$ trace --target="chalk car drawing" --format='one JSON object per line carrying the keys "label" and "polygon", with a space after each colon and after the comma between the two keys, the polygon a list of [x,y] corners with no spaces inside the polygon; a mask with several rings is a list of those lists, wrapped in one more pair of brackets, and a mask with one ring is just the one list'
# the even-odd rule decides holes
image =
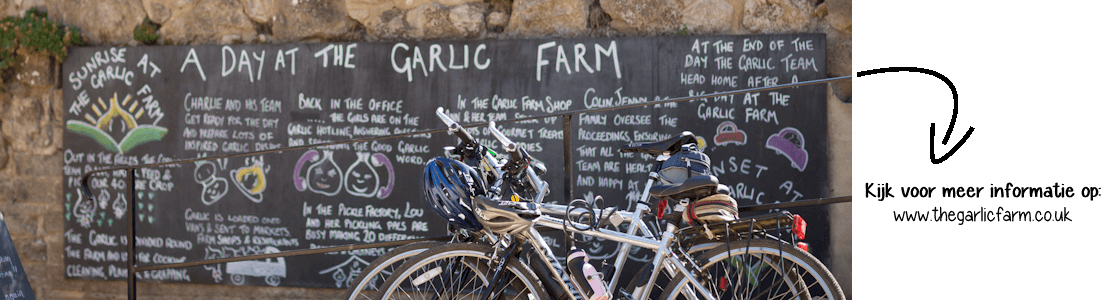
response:
{"label": "chalk car drawing", "polygon": [[747,137],[746,132],[738,128],[736,124],[730,121],[725,121],[718,125],[714,138],[714,142],[716,146],[728,145],[732,144],[737,145],[745,145],[747,142]]}
{"label": "chalk car drawing", "polygon": [[[234,285],[244,285],[246,276],[259,277],[263,277],[267,285],[274,286],[278,286],[282,278],[286,277],[286,264],[283,257],[271,258],[262,260],[230,262],[226,264],[226,272]],[[268,245],[263,252],[268,254],[280,252],[277,248]]]}
{"label": "chalk car drawing", "polygon": [[780,132],[769,137],[766,144],[766,148],[772,149],[784,156],[790,161],[792,166],[800,171],[804,171],[806,167],[808,158],[808,151],[804,149],[805,144],[804,137],[800,131],[792,127],[785,127]]}

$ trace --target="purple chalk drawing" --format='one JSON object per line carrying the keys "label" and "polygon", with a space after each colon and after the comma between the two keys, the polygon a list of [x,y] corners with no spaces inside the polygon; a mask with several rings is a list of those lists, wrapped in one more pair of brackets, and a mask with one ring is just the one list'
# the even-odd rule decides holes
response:
{"label": "purple chalk drawing", "polygon": [[319,157],[319,153],[315,150],[310,150],[305,153],[302,156],[298,161],[295,166],[293,177],[294,187],[299,191],[305,191],[307,188],[306,182],[306,178],[301,176],[301,169],[303,168],[304,164],[310,161],[315,161]]}
{"label": "purple chalk drawing", "polygon": [[800,131],[792,127],[785,127],[780,132],[769,137],[766,144],[766,148],[772,149],[784,156],[791,161],[792,166],[800,171],[804,171],[806,167],[808,158],[808,152],[804,148],[805,144],[803,135]]}

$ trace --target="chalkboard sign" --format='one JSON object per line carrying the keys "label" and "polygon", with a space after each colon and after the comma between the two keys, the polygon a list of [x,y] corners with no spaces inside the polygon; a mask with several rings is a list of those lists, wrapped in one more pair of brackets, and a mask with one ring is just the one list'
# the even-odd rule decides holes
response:
{"label": "chalkboard sign", "polygon": [[[423,203],[420,181],[423,163],[458,141],[445,133],[139,170],[136,200],[125,197],[126,173],[100,174],[92,178],[92,201],[79,191],[79,175],[94,169],[245,152],[442,128],[433,110],[444,106],[452,117],[465,124],[654,101],[678,97],[819,79],[826,75],[824,35],[782,35],[592,39],[508,40],[98,48],[74,48],[63,67],[66,130],[65,135],[66,274],[67,278],[126,279],[125,216],[130,201],[137,202],[137,258],[141,266],[357,243],[390,241],[442,235],[447,225]],[[550,167],[551,201],[563,202],[564,181],[574,184],[575,197],[605,196],[608,204],[627,208],[643,190],[650,161],[638,155],[619,154],[616,149],[629,142],[662,140],[687,130],[696,134],[712,160],[712,168],[742,205],[822,197],[827,194],[826,87],[809,86],[574,116],[571,135],[574,175],[568,182],[563,167],[562,121],[554,118],[502,125],[503,131]],[[345,288],[366,264],[387,249],[366,250],[145,272],[138,278],[151,281]],[[616,248],[605,243],[590,243],[591,257],[612,258]],[[486,129],[472,132],[486,145],[498,145]],[[632,259],[643,261],[648,254],[635,251]]]}
{"label": "chalkboard sign", "polygon": [[5,221],[3,215],[0,213],[0,296],[7,300],[24,299],[36,299],[35,295],[16,251]]}

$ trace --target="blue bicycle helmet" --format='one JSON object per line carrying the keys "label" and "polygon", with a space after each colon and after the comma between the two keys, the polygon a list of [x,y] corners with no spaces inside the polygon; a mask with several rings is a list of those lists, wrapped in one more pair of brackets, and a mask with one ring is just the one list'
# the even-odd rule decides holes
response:
{"label": "blue bicycle helmet", "polygon": [[482,225],[472,213],[472,201],[474,197],[486,195],[485,187],[478,172],[469,166],[459,161],[443,157],[436,157],[427,163],[423,173],[424,191],[424,198],[428,204],[438,214],[449,222],[463,229],[474,231],[483,229]]}

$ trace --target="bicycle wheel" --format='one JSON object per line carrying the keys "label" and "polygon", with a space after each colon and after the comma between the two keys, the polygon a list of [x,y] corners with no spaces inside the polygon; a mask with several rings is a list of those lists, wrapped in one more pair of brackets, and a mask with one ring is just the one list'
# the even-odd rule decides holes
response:
{"label": "bicycle wheel", "polygon": [[431,248],[445,244],[444,242],[434,241],[425,241],[405,245],[395,248],[374,260],[365,268],[347,290],[342,299],[354,300],[363,299],[371,299],[371,297],[378,289],[381,284],[401,265],[409,258],[417,255]]}
{"label": "bicycle wheel", "polygon": [[[810,254],[791,245],[771,240],[749,240],[744,240],[721,246],[700,255],[697,261],[704,262],[700,267],[700,272],[694,272],[698,282],[705,287],[719,299],[827,299],[840,300],[845,298],[839,285],[825,266]],[[689,278],[683,277],[672,281],[663,293],[665,299],[693,299],[697,296]]]}
{"label": "bicycle wheel", "polygon": [[544,289],[537,276],[529,269],[520,265],[518,260],[512,258],[501,272],[500,279],[494,282],[497,262],[490,259],[495,249],[488,245],[469,243],[452,243],[433,248],[411,258],[396,271],[382,286],[375,299],[475,299],[486,293],[495,299],[549,299],[550,297]]}

